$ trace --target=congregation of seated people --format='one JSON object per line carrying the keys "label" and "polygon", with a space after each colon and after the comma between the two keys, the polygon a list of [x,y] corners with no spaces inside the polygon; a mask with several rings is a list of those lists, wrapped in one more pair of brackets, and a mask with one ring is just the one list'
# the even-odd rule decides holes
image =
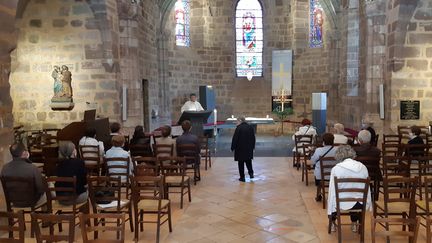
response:
{"label": "congregation of seated people", "polygon": [[[125,214],[130,222],[131,231],[135,231],[134,238],[138,240],[138,225],[143,223],[142,213],[155,213],[167,219],[159,221],[158,228],[168,220],[171,233],[171,207],[169,201],[168,194],[178,192],[168,191],[169,187],[181,188],[181,209],[183,205],[183,196],[188,193],[189,203],[191,199],[190,182],[192,177],[195,182],[201,178],[199,171],[200,163],[201,143],[199,137],[191,133],[192,124],[188,121],[184,121],[181,126],[183,130],[183,134],[177,138],[171,137],[171,126],[160,127],[161,135],[152,139],[153,134],[145,134],[142,126],[137,126],[134,131],[132,139],[127,143],[128,137],[123,134],[119,122],[111,125],[110,143],[97,140],[96,129],[91,127],[87,128],[84,135],[79,141],[77,145],[70,141],[58,141],[58,157],[54,174],[46,175],[44,169],[38,167],[29,159],[30,155],[25,145],[19,142],[10,145],[10,153],[14,159],[3,167],[0,175],[6,199],[8,212],[31,213],[33,221],[33,213],[52,216],[61,215],[72,215],[74,219],[80,215],[87,215],[91,212],[97,216],[101,213]],[[160,184],[165,191],[156,191],[150,195],[142,196],[141,186],[153,184],[158,188]],[[140,145],[145,145],[149,152],[142,156],[133,156],[130,150]],[[163,150],[157,155],[158,146],[168,146],[169,150]],[[40,237],[40,231],[33,229],[33,223],[30,231],[36,233],[36,238]],[[111,189],[100,189],[103,181],[107,181],[106,187]],[[116,182],[120,183],[120,193],[116,194]],[[146,169],[159,167],[151,173]],[[159,229],[155,241],[159,242]],[[181,146],[189,146],[183,151]],[[162,160],[170,163],[162,165]],[[163,203],[158,209],[158,201]],[[189,175],[191,168],[193,176]],[[51,224],[50,233],[53,228]],[[47,226],[46,221],[43,226]]]}

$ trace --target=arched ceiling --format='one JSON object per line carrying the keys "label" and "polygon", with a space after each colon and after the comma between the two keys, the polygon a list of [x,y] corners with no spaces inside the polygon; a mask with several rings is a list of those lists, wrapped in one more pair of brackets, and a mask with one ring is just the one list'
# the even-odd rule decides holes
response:
{"label": "arched ceiling", "polygon": [[[337,29],[338,24],[337,23],[337,14],[340,10],[341,0],[321,0],[321,2],[327,17],[329,20],[333,29]],[[166,19],[174,5],[176,1],[177,0],[158,0],[159,8],[160,6],[161,16],[160,14],[161,22],[161,30],[165,27]]]}

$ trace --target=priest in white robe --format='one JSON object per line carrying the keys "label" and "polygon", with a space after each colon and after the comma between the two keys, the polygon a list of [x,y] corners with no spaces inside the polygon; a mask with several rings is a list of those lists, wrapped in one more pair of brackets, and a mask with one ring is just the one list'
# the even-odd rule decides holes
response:
{"label": "priest in white robe", "polygon": [[181,112],[183,113],[185,111],[204,111],[203,107],[201,105],[197,100],[197,98],[195,94],[191,94],[190,96],[190,100],[186,102],[185,103],[181,108]]}

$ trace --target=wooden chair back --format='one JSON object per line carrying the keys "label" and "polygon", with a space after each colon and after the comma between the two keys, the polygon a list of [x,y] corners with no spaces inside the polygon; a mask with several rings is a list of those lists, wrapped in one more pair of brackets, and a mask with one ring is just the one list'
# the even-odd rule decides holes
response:
{"label": "wooden chair back", "polygon": [[154,155],[151,147],[150,143],[146,143],[144,144],[131,144],[129,147],[131,156],[134,157],[140,156],[143,157],[151,157]]}
{"label": "wooden chair back", "polygon": [[180,157],[160,157],[159,160],[160,169],[161,173],[164,177],[171,176],[180,176],[184,179],[186,175],[186,170],[187,166],[186,161],[184,158]]}
{"label": "wooden chair back", "polygon": [[[417,243],[418,231],[420,222],[419,218],[412,219],[396,218],[377,218],[371,217],[372,222],[371,233],[372,239],[372,243],[375,243],[377,236],[384,237],[388,239],[392,237],[396,237],[400,240],[400,237],[406,237],[410,240],[406,241],[412,243]],[[376,231],[376,224],[385,225],[386,230],[382,231]],[[401,230],[394,230],[400,228],[400,226],[404,226],[401,228],[408,228],[408,231]],[[388,230],[391,228],[393,230]]]}
{"label": "wooden chair back", "polygon": [[298,146],[305,143],[306,144],[312,144],[313,142],[313,135],[295,135],[294,138],[295,145],[296,151],[296,153],[301,153],[301,151],[296,149]]}
{"label": "wooden chair back", "polygon": [[134,170],[134,176],[158,176],[160,172],[160,169],[158,165],[143,163],[137,164]]}
{"label": "wooden chair back", "polygon": [[137,165],[142,164],[157,165],[157,161],[158,161],[156,157],[150,156],[152,157],[133,157],[133,159],[132,159]]}
{"label": "wooden chair back", "polygon": [[[83,243],[102,243],[106,242],[113,243],[125,243],[125,215],[122,213],[105,213],[103,214],[80,214],[80,224]],[[94,235],[108,235],[104,238],[92,239],[88,236],[95,232],[98,233]],[[115,232],[117,236],[117,239],[112,239],[112,234],[108,232]]]}
{"label": "wooden chair back", "polygon": [[400,156],[383,156],[382,160],[383,164],[383,176],[386,178],[397,177],[395,176],[402,177],[407,177],[409,178],[411,174],[411,159],[410,157]]}
{"label": "wooden chair back", "polygon": [[133,202],[136,206],[142,200],[159,200],[158,206],[160,212],[161,206],[161,201],[164,197],[164,176],[135,176],[131,178],[132,184],[132,194]]}
{"label": "wooden chair back", "polygon": [[425,191],[424,199],[426,203],[425,202],[426,216],[429,217],[430,217],[431,213],[431,208],[430,206],[432,202],[432,175],[431,177],[427,177],[423,180],[423,184]]}
{"label": "wooden chair back", "polygon": [[61,177],[54,176],[46,178],[46,190],[48,209],[52,209],[53,202],[58,201],[72,202],[71,204],[73,208],[74,213],[76,209],[76,205],[75,201],[77,197],[76,188],[76,177]]}
{"label": "wooden chair back", "polygon": [[162,157],[173,156],[174,154],[174,145],[172,144],[153,144],[153,149],[155,157]]}
{"label": "wooden chair back", "polygon": [[161,137],[162,137],[162,132],[160,131],[153,131],[152,136],[154,145],[155,144],[157,144],[157,139]]}
{"label": "wooden chair back", "polygon": [[430,145],[428,144],[406,144],[402,147],[404,147],[404,151],[406,156],[410,156],[414,157],[425,156],[429,155],[430,151]]}
{"label": "wooden chair back", "polygon": [[401,156],[403,152],[403,149],[401,144],[384,144],[383,142],[382,147],[382,156]]}
{"label": "wooden chair back", "polygon": [[389,205],[392,204],[394,205],[409,204],[410,214],[411,216],[415,209],[415,199],[416,191],[418,180],[418,178],[396,177],[391,178],[384,178],[383,182],[384,208],[384,213],[386,217],[388,217],[389,209]]}
{"label": "wooden chair back", "polygon": [[[70,243],[74,243],[75,229],[75,215],[69,215],[59,214],[61,215],[48,214],[32,213],[31,215],[33,226],[35,230],[37,243],[50,242],[58,242],[65,241]],[[62,234],[55,234],[52,229],[48,234],[42,233],[41,226],[45,224],[53,225],[57,224],[61,225],[65,223],[69,226],[67,231]]]}
{"label": "wooden chair back", "polygon": [[[0,212],[0,217],[3,221],[7,220],[8,224],[6,225],[0,225],[0,242],[15,243],[24,243],[25,241],[25,227],[24,212],[21,210],[15,213],[13,212]],[[7,231],[9,237],[3,237]],[[14,234],[14,233],[18,233],[17,239]]]}
{"label": "wooden chair back", "polygon": [[198,151],[198,149],[195,144],[179,144],[181,145],[177,145],[177,155],[180,157],[184,157],[190,165],[191,162],[192,163],[196,162],[199,156]]}
{"label": "wooden chair back", "polygon": [[130,185],[130,183],[129,179],[130,173],[129,172],[134,170],[134,162],[133,164],[128,156],[127,158],[121,157],[113,157],[109,158],[105,157],[106,173],[107,176],[117,178],[115,177],[120,177],[122,181],[123,182],[128,184],[126,185]]}
{"label": "wooden chair back", "polygon": [[[411,127],[413,126],[403,126],[399,125],[397,128],[398,130],[398,134],[401,136],[402,140],[406,141],[410,140],[409,134],[411,131]],[[429,127],[427,126],[416,126],[419,127],[421,132],[420,137],[421,137],[426,141],[428,132],[429,134]]]}
{"label": "wooden chair back", "polygon": [[401,140],[402,140],[401,136],[399,134],[393,135],[395,134],[383,134],[383,144],[401,144]]}
{"label": "wooden chair back", "polygon": [[102,159],[100,155],[100,150],[99,146],[95,145],[79,145],[79,154],[80,158],[84,160],[86,168],[87,168],[89,174],[96,175],[100,175],[100,171],[102,166],[101,163]]}
{"label": "wooden chair back", "polygon": [[35,190],[34,179],[32,178],[15,177],[9,176],[0,176],[0,180],[1,180],[6,203],[7,211],[11,212],[14,207],[31,207],[32,209],[35,207],[38,200],[38,196]]}
{"label": "wooden chair back", "polygon": [[325,195],[328,190],[330,181],[331,171],[333,167],[337,164],[337,162],[334,157],[323,157],[319,159],[320,166],[320,170],[321,176],[320,185],[322,193],[322,198],[323,206],[324,210],[326,206],[326,197]]}
{"label": "wooden chair back", "polygon": [[119,177],[116,178],[107,176],[89,176],[87,180],[88,184],[90,201],[94,212],[98,212],[98,204],[106,204],[112,202],[116,202],[117,206],[116,208],[116,212],[120,212],[121,208],[121,178]]}

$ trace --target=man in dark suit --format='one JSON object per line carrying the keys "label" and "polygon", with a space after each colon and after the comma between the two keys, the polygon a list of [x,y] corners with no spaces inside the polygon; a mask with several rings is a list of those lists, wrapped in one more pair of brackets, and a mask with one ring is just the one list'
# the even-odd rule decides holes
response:
{"label": "man in dark suit", "polygon": [[358,135],[359,146],[354,146],[353,148],[356,152],[357,157],[373,157],[378,159],[378,161],[379,161],[381,153],[380,149],[372,145],[371,146],[371,142],[372,134],[367,130],[361,130]]}
{"label": "man in dark suit", "polygon": [[234,157],[235,161],[238,161],[238,165],[239,171],[240,176],[239,181],[245,182],[244,168],[244,164],[246,164],[250,178],[254,178],[254,172],[252,166],[253,153],[255,148],[255,133],[253,127],[249,125],[246,121],[244,117],[240,117],[237,121],[238,124],[234,134],[232,140],[231,150],[234,151]]}

